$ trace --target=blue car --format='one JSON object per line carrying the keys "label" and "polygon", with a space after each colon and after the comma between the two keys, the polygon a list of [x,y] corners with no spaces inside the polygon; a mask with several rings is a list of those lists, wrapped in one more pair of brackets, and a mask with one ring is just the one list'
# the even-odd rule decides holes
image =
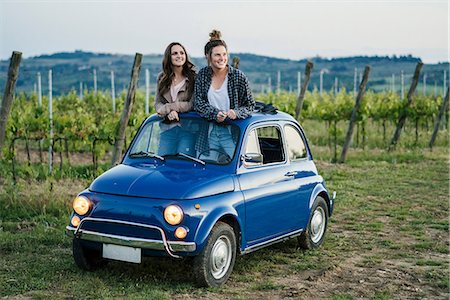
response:
{"label": "blue car", "polygon": [[207,121],[194,112],[180,114],[180,122],[171,123],[154,114],[144,121],[125,154],[121,163],[107,171],[93,181],[89,188],[79,193],[73,202],[73,212],[66,230],[73,239],[73,257],[78,267],[85,270],[94,270],[105,265],[110,260],[140,263],[143,256],[169,256],[174,258],[193,257],[193,272],[197,283],[201,286],[215,287],[224,284],[230,276],[238,253],[245,254],[292,237],[297,237],[301,246],[307,249],[319,247],[323,243],[329,218],[332,214],[335,194],[330,195],[321,176],[317,172],[303,129],[293,117],[285,113],[277,112],[270,114],[257,112],[247,119],[219,123]]}

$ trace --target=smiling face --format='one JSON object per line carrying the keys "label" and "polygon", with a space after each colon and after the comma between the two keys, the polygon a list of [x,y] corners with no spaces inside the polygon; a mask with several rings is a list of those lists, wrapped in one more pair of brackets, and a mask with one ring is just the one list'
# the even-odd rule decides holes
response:
{"label": "smiling face", "polygon": [[227,50],[224,46],[220,45],[213,48],[210,55],[209,60],[210,65],[213,69],[220,70],[227,68],[228,56]]}
{"label": "smiling face", "polygon": [[171,60],[172,66],[177,67],[182,67],[186,61],[186,54],[184,48],[179,45],[173,45],[171,48]]}

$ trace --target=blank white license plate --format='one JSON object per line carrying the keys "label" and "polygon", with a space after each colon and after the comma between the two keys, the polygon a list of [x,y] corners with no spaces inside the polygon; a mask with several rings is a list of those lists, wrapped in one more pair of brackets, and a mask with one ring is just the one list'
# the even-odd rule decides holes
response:
{"label": "blank white license plate", "polygon": [[108,244],[103,244],[103,257],[106,258],[110,259],[123,261],[135,263],[141,263],[141,250],[140,248],[136,248],[124,246]]}

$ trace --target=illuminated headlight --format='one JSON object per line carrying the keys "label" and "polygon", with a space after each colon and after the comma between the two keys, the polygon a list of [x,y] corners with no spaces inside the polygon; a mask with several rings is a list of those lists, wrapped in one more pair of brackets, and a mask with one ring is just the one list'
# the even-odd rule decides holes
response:
{"label": "illuminated headlight", "polygon": [[183,239],[187,236],[187,232],[186,228],[182,227],[178,227],[175,232],[175,236],[179,239]]}
{"label": "illuminated headlight", "polygon": [[80,222],[81,221],[79,217],[75,215],[71,220],[71,224],[75,227],[79,227],[78,226]]}
{"label": "illuminated headlight", "polygon": [[171,225],[176,225],[180,224],[183,218],[183,213],[182,209],[178,206],[174,205],[169,205],[164,211],[164,217],[165,221]]}
{"label": "illuminated headlight", "polygon": [[76,213],[80,215],[85,215],[90,210],[91,204],[90,200],[83,196],[77,196],[73,202],[73,208]]}

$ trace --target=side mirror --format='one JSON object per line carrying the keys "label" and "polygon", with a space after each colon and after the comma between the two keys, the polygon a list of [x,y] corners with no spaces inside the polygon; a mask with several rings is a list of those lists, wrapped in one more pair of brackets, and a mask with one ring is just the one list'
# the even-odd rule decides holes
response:
{"label": "side mirror", "polygon": [[259,153],[247,153],[243,155],[243,160],[245,163],[250,165],[255,164],[261,164],[263,161],[263,155]]}

